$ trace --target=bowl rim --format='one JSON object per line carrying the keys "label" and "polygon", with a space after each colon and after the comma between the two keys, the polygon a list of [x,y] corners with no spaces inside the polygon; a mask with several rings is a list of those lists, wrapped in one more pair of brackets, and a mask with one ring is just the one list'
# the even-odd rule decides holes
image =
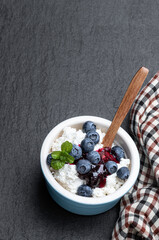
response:
{"label": "bowl rim", "polygon": [[82,116],[73,117],[63,121],[54,127],[47,135],[44,140],[42,144],[40,155],[40,163],[42,172],[46,180],[53,189],[62,196],[74,202],[87,205],[94,205],[110,203],[118,199],[119,199],[129,191],[132,187],[134,185],[139,173],[140,166],[140,162],[139,153],[137,148],[134,142],[128,133],[121,127],[119,129],[117,133],[123,140],[126,139],[126,142],[127,146],[131,152],[132,158],[130,159],[131,163],[131,169],[129,178],[127,180],[118,190],[111,194],[107,195],[103,197],[96,198],[90,197],[90,198],[77,195],[70,192],[61,186],[54,178],[46,162],[46,156],[47,158],[46,151],[48,155],[48,151],[45,150],[48,149],[48,145],[51,141],[53,135],[56,134],[62,130],[65,126],[69,126],[77,124],[81,124],[85,122],[86,121],[90,120],[94,122],[97,124],[105,125],[105,127],[109,127],[110,123],[112,122],[108,120],[97,116],[81,115]]}

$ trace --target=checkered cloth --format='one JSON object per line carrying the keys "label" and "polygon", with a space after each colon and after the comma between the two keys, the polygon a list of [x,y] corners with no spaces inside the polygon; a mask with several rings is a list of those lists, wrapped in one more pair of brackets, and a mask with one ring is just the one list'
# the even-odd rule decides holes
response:
{"label": "checkered cloth", "polygon": [[119,218],[117,222],[112,236],[112,240],[121,240],[125,239],[129,240],[133,239],[138,240],[142,239],[151,240],[159,240],[159,72],[158,72],[143,89],[137,97],[133,105],[130,117],[130,124],[131,130],[135,138],[136,143],[139,151],[141,164],[139,176],[134,186],[122,199],[120,203],[120,211]]}

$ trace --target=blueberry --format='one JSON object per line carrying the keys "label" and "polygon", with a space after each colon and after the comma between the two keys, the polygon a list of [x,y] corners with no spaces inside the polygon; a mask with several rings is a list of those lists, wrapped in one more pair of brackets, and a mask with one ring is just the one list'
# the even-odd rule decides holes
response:
{"label": "blueberry", "polygon": [[80,147],[77,145],[73,144],[72,151],[71,149],[70,155],[74,157],[75,160],[79,159],[79,157],[80,159],[82,155],[82,151],[81,147]]}
{"label": "blueberry", "polygon": [[105,166],[110,174],[112,174],[116,172],[118,168],[117,163],[113,161],[107,161],[105,164]]}
{"label": "blueberry", "polygon": [[92,191],[91,187],[90,187],[87,185],[82,185],[78,187],[77,192],[78,195],[86,197],[92,197]]}
{"label": "blueberry", "polygon": [[90,138],[86,138],[84,139],[83,139],[81,143],[81,147],[83,151],[84,152],[88,152],[93,151],[94,147],[94,143]]}
{"label": "blueberry", "polygon": [[120,161],[121,158],[125,158],[125,154],[123,149],[119,146],[114,146],[113,148],[112,146],[111,152],[113,155],[114,153],[118,161]]}
{"label": "blueberry", "polygon": [[52,157],[50,153],[47,157],[47,164],[50,165],[51,165],[51,163]]}
{"label": "blueberry", "polygon": [[77,171],[79,174],[84,174],[88,173],[91,169],[91,165],[90,161],[85,159],[82,159],[78,161],[76,165]]}
{"label": "blueberry", "polygon": [[86,138],[88,138],[92,139],[92,141],[96,144],[99,142],[100,138],[99,134],[93,130],[92,130],[88,132],[87,131]]}
{"label": "blueberry", "polygon": [[83,126],[82,130],[85,134],[86,133],[91,130],[95,130],[94,131],[96,130],[96,126],[93,122],[89,121],[88,121],[84,123]]}
{"label": "blueberry", "polygon": [[117,177],[123,180],[129,179],[128,178],[130,173],[128,168],[126,167],[121,167],[117,172]]}
{"label": "blueberry", "polygon": [[92,151],[88,153],[87,152],[86,157],[91,163],[96,165],[100,162],[101,158],[99,153],[95,151]]}

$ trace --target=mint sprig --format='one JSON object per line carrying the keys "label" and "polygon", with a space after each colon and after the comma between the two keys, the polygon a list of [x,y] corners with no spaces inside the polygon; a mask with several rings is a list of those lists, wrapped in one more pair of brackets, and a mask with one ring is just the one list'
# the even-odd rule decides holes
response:
{"label": "mint sprig", "polygon": [[56,170],[57,170],[63,167],[65,163],[73,163],[75,159],[70,155],[68,154],[71,152],[73,145],[68,141],[64,142],[61,146],[61,151],[53,151],[51,154],[52,158],[51,163],[51,167]]}

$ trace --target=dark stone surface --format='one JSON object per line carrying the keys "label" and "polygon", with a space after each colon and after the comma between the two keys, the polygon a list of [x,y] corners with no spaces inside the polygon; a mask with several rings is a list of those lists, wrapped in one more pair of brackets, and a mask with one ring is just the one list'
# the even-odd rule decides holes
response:
{"label": "dark stone surface", "polygon": [[[0,132],[0,235],[0,240],[23,240],[48,239],[71,240],[96,240],[111,239],[111,234],[118,215],[119,205],[107,212],[97,216],[89,217],[74,215],[64,210],[53,201],[46,190],[39,163],[39,154],[43,140],[49,131],[58,123],[67,118],[79,115],[96,115],[112,120],[116,111],[133,75],[143,65],[151,69],[145,84],[158,69],[159,56],[158,52],[159,46],[159,16],[158,9],[159,5],[158,1],[126,0],[70,1],[59,0],[16,1],[0,0]],[[129,131],[127,116],[123,124],[124,128]]]}

